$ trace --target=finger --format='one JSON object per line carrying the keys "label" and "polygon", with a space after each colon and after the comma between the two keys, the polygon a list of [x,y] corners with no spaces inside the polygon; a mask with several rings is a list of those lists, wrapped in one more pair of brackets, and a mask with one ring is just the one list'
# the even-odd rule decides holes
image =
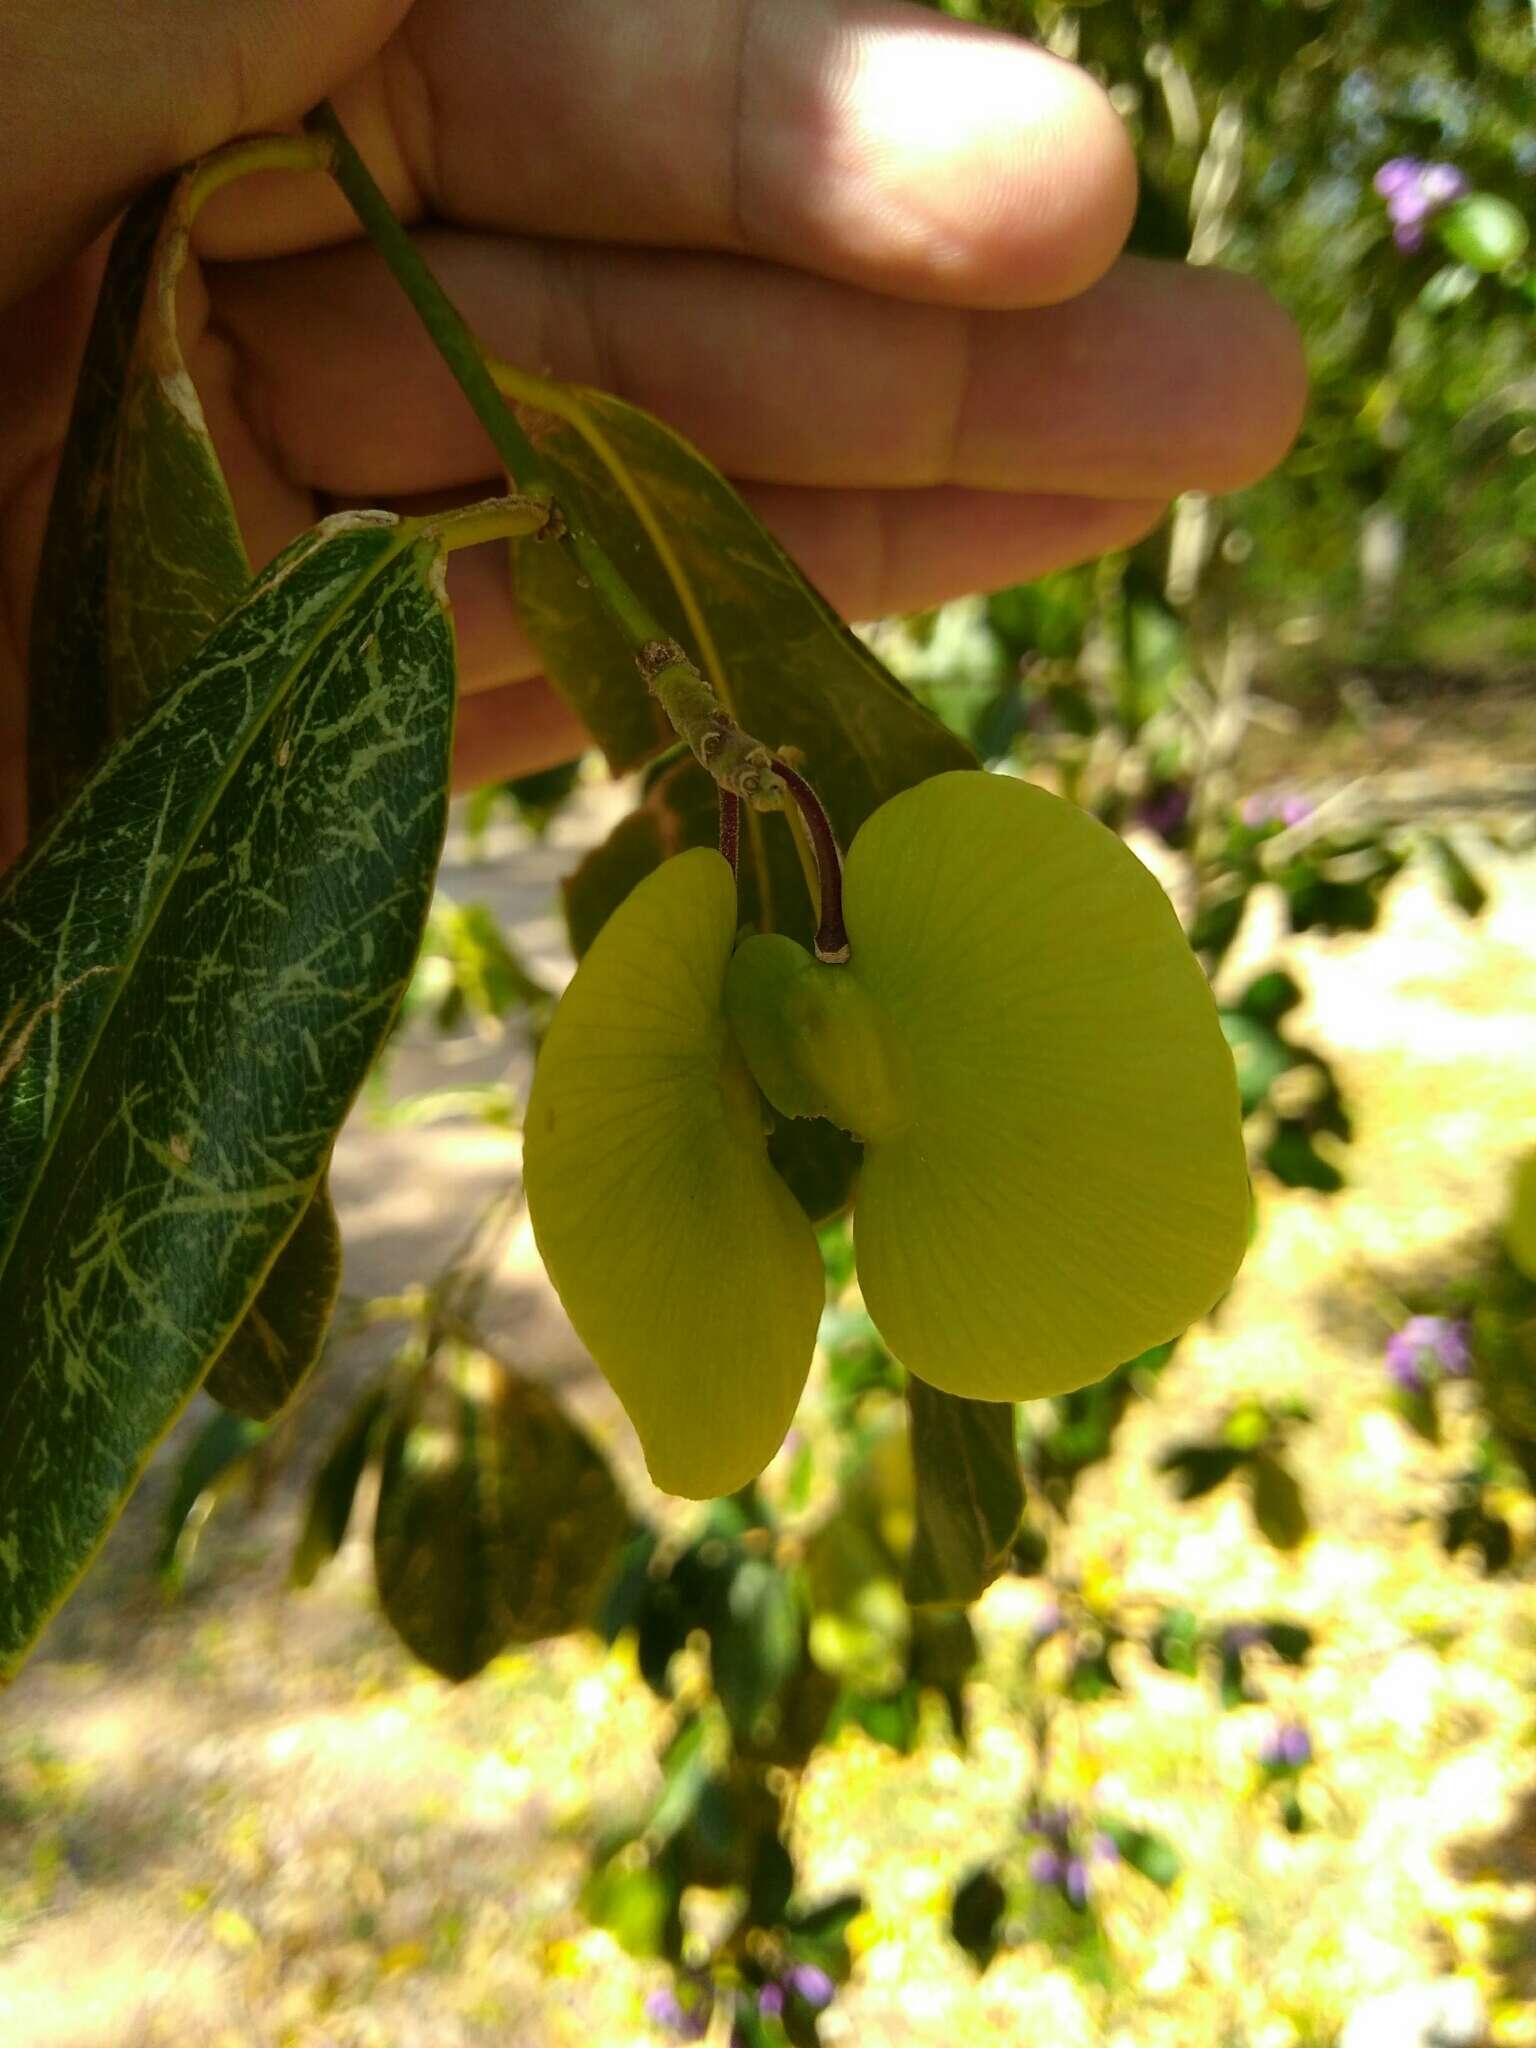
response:
{"label": "finger", "polygon": [[[806,490],[749,485],[743,494],[775,536],[844,618],[865,619],[922,609],[969,591],[1001,588],[1130,544],[1154,527],[1164,508],[1158,503],[1106,502],[1076,497],[1012,496],[943,488],[922,491]],[[536,673],[540,660],[514,605],[503,549],[489,545],[450,556],[449,584],[465,699]]]}
{"label": "finger", "polygon": [[580,721],[543,677],[537,676],[474,695],[461,695],[456,722],[453,755],[453,786],[462,789],[536,773],[577,758],[592,742]]}
{"label": "finger", "polygon": [[[338,110],[399,207],[490,230],[751,253],[892,293],[953,303],[1016,306],[1067,298],[1104,271],[1124,241],[1135,205],[1135,166],[1125,131],[1101,89],[1082,72],[1028,43],[890,0],[652,0],[644,7],[617,7],[605,0],[419,0],[379,61],[337,94]],[[320,180],[287,180],[220,195],[199,230],[208,254],[250,254],[327,241],[351,229],[345,210]]]}
{"label": "finger", "polygon": [[0,51],[0,132],[5,135],[4,177],[0,181],[0,305],[7,304],[83,248],[146,183],[180,163],[233,137],[298,113],[375,56],[411,0],[349,0],[349,5],[315,7],[310,0],[75,0],[65,17],[51,0],[6,0]]}
{"label": "finger", "polygon": [[[731,474],[794,484],[915,486],[951,482],[988,490],[1074,492],[1107,497],[1166,497],[1188,487],[1229,491],[1263,474],[1290,446],[1305,402],[1305,371],[1295,328],[1260,288],[1229,273],[1125,258],[1090,291],[1061,306],[991,314],[915,305],[740,259],[538,246],[441,231],[422,236],[423,250],[488,346],[505,358],[609,389],[666,419]],[[209,273],[217,326],[237,344],[277,459],[292,478],[328,489],[389,493],[467,481],[486,472],[486,440],[409,307],[369,250],[354,247],[266,264],[215,266]]]}

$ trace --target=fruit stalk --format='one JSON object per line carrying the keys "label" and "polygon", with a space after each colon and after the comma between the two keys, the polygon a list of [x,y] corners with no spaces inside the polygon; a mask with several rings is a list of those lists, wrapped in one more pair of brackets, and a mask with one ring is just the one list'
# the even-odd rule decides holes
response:
{"label": "fruit stalk", "polygon": [[844,919],[842,884],[842,856],[829,819],[812,786],[782,758],[775,757],[770,764],[797,806],[815,854],[819,881],[819,922],[813,945],[817,958],[828,965],[848,962],[851,950]]}
{"label": "fruit stalk", "polygon": [[739,874],[740,799],[734,791],[722,787],[718,789],[719,804],[719,850],[730,866],[733,876]]}

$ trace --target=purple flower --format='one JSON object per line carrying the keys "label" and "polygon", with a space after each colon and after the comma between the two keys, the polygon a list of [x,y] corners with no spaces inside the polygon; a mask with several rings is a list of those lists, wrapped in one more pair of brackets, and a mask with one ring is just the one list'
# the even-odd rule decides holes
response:
{"label": "purple flower", "polygon": [[1407,157],[1390,159],[1379,168],[1372,183],[1384,202],[1397,247],[1411,253],[1423,245],[1425,223],[1470,190],[1467,178],[1455,165],[1442,162],[1427,162]]}
{"label": "purple flower", "polygon": [[1419,1315],[1412,1317],[1389,1337],[1384,1352],[1385,1370],[1400,1390],[1408,1394],[1419,1394],[1440,1377],[1463,1378],[1471,1368],[1471,1354],[1466,1321],[1439,1316]]}
{"label": "purple flower", "polygon": [[1074,1908],[1081,1910],[1086,1906],[1088,1893],[1088,1882],[1086,1866],[1081,1858],[1074,1856],[1068,1860],[1063,1875],[1062,1885],[1065,1895]]}
{"label": "purple flower", "polygon": [[1272,1771],[1299,1770],[1312,1760],[1313,1752],[1311,1740],[1307,1730],[1300,1722],[1283,1722],[1269,1731],[1260,1746],[1259,1761]]}
{"label": "purple flower", "polygon": [[1291,827],[1301,824],[1312,814],[1313,806],[1308,799],[1294,792],[1258,792],[1245,799],[1240,810],[1241,821],[1248,827],[1256,829],[1269,825]]}
{"label": "purple flower", "polygon": [[783,2013],[785,2001],[785,1992],[782,1984],[771,1982],[762,1987],[758,1995],[758,2011],[767,2017],[778,2017]]}
{"label": "purple flower", "polygon": [[1089,1857],[1091,1861],[1104,1865],[1114,1865],[1120,1861],[1120,1849],[1114,1837],[1099,1829],[1091,1838],[1089,1848]]}
{"label": "purple flower", "polygon": [[644,2002],[645,2016],[658,2026],[663,2027],[688,2040],[702,2040],[708,2030],[710,2003],[705,1998],[690,2009],[685,2008],[671,1987],[662,1987],[648,1994]]}
{"label": "purple flower", "polygon": [[1028,1865],[1028,1874],[1034,1883],[1044,1886],[1060,1884],[1063,1880],[1068,1866],[1068,1860],[1054,1849],[1043,1847],[1032,1852]]}
{"label": "purple flower", "polygon": [[815,2011],[822,2010],[832,2002],[836,1988],[833,1979],[823,1970],[814,1964],[798,1963],[791,1966],[784,1980],[785,1986]]}

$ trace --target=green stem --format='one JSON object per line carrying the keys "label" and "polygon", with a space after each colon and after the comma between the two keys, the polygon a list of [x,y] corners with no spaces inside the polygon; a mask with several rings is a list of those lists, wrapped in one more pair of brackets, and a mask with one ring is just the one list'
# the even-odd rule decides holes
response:
{"label": "green stem", "polygon": [[305,119],[306,130],[324,138],[332,152],[331,172],[370,238],[406,294],[493,443],[508,475],[528,493],[552,498],[554,489],[530,440],[499,393],[472,331],[428,268],[327,101],[322,101]]}
{"label": "green stem", "polygon": [[[330,171],[426,328],[436,348],[455,377],[524,500],[544,501],[550,513],[544,530],[565,550],[584,586],[592,590],[633,654],[643,679],[674,725],[718,782],[760,808],[775,808],[782,799],[782,784],[769,766],[770,749],[737,728],[688,654],[671,637],[594,537],[575,494],[563,484],[557,505],[554,483],[500,389],[484,350],[423,259],[326,100],[305,117],[306,131],[323,139],[331,153]],[[448,544],[468,544],[468,533]]]}

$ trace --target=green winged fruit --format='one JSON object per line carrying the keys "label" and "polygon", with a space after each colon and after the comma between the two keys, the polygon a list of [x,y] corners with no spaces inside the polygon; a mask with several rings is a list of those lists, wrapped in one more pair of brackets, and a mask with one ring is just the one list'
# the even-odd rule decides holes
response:
{"label": "green winged fruit", "polygon": [[1180,1331],[1211,1307],[1234,1275],[1247,1239],[1248,1193],[1235,1074],[1209,989],[1159,885],[1114,835],[1078,808],[1013,779],[960,771],[921,783],[876,810],[852,842],[843,886],[850,961],[826,966],[777,934],[734,942],[735,895],[726,863],[701,850],[665,863],[610,919],[557,1014],[529,1102],[526,1166],[534,1233],[573,1320],[637,1422],[657,1482],[692,1495],[742,1483],[777,1446],[807,1372],[821,1294],[813,1235],[767,1164],[756,1088],[783,1117],[823,1116],[864,1141],[853,1223],[860,1284],[871,1315],[896,1356],[922,1379],[953,1394],[1003,1402],[1069,1391]]}

